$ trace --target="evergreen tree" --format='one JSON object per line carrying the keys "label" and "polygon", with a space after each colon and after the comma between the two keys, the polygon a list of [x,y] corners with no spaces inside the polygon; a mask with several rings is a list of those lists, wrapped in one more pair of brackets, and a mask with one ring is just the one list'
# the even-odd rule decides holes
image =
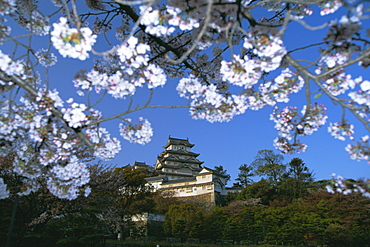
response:
{"label": "evergreen tree", "polygon": [[253,180],[249,177],[253,177],[254,175],[253,171],[253,167],[246,164],[242,164],[238,169],[239,169],[238,177],[235,180],[239,181],[240,185],[244,188],[253,183]]}

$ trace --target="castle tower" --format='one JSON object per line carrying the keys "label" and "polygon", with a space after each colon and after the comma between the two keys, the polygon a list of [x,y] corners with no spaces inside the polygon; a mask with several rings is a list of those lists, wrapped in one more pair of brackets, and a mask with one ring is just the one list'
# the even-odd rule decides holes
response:
{"label": "castle tower", "polygon": [[200,155],[191,151],[195,144],[190,144],[188,139],[181,139],[169,137],[167,144],[162,148],[166,149],[157,157],[154,168],[157,176],[150,177],[146,178],[147,182],[156,190],[169,191],[173,192],[175,197],[181,198],[183,200],[189,202],[197,203],[210,206],[215,205],[221,196],[226,194],[226,176],[219,173],[212,169],[206,167],[202,167],[203,162],[199,161],[197,157]]}
{"label": "castle tower", "polygon": [[188,140],[169,137],[167,144],[162,148],[166,149],[158,156],[156,161],[155,168],[156,172],[160,175],[166,175],[171,177],[171,180],[182,179],[193,176],[199,173],[202,169],[201,164],[204,163],[200,161],[196,158],[200,155],[199,154],[192,152],[191,149],[195,144],[190,144]]}

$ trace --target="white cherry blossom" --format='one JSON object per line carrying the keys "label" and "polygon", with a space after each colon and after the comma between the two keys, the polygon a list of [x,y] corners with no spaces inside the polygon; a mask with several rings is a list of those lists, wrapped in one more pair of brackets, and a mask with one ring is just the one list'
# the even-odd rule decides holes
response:
{"label": "white cherry blossom", "polygon": [[143,145],[149,142],[150,142],[151,139],[153,135],[153,130],[149,121],[143,118],[139,118],[139,123],[135,124],[132,124],[132,120],[128,118],[126,118],[119,126],[120,133],[123,138],[133,143],[135,143]]}
{"label": "white cherry blossom", "polygon": [[0,199],[4,199],[9,197],[9,191],[7,190],[7,186],[4,182],[3,178],[0,178]]}
{"label": "white cherry blossom", "polygon": [[54,29],[51,33],[51,40],[54,46],[59,52],[63,57],[70,56],[68,57],[77,58],[83,60],[87,59],[89,56],[88,52],[91,50],[93,45],[96,41],[96,35],[92,34],[91,28],[84,27],[79,30],[75,28],[70,28],[67,22],[67,18],[61,17],[58,23],[53,24]]}

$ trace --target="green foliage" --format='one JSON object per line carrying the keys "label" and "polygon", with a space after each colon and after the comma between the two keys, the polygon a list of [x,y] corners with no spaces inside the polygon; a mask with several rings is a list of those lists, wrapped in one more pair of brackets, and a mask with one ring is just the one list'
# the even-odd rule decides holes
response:
{"label": "green foliage", "polygon": [[75,247],[82,246],[91,247],[100,245],[103,239],[104,234],[104,223],[100,220],[94,215],[78,215],[72,214],[58,220],[49,224],[43,232],[44,236],[54,236],[54,239],[50,239],[50,242],[45,244],[45,246],[53,246],[53,241],[56,246],[70,247],[68,246],[77,246]]}
{"label": "green foliage", "polygon": [[346,227],[342,225],[338,224],[330,224],[324,232],[325,242],[328,246],[334,246],[339,247],[343,246],[343,247],[347,246],[351,246],[351,231]]}
{"label": "green foliage", "polygon": [[212,211],[207,215],[206,220],[206,229],[207,233],[206,235],[208,238],[213,240],[222,239],[223,233],[227,219],[226,215],[224,213],[224,209],[221,207],[214,207]]}
{"label": "green foliage", "polygon": [[196,205],[188,203],[185,203],[177,205],[172,205],[169,210],[166,214],[166,217],[164,225],[164,229],[167,234],[170,234],[175,237],[184,238],[203,238],[204,234],[205,223],[205,219],[204,212]]}
{"label": "green foliage", "polygon": [[226,171],[222,165],[218,165],[220,166],[214,166],[214,170],[218,173],[222,175],[226,176],[226,182],[225,180],[226,184],[229,180],[230,182],[231,177],[230,174],[227,173],[227,169]]}
{"label": "green foliage", "polygon": [[272,200],[276,199],[276,190],[270,183],[263,179],[258,182],[254,183],[251,185],[245,188],[240,192],[239,196],[239,200],[243,200],[256,198],[260,198],[263,205],[268,205]]}
{"label": "green foliage", "polygon": [[[129,231],[132,226],[130,219],[133,214],[155,210],[167,213],[164,225],[155,222],[148,225],[148,231],[152,231],[158,237],[172,236],[183,239],[190,238],[206,239],[215,243],[227,240],[231,243],[241,241],[248,244],[262,244],[273,245],[280,244],[298,246],[316,246],[325,244],[327,246],[370,246],[370,199],[356,194],[345,195],[341,194],[330,194],[323,189],[328,181],[313,182],[312,174],[301,159],[293,159],[288,163],[285,173],[278,179],[276,184],[270,179],[262,179],[258,182],[250,184],[228,199],[229,204],[222,207],[215,207],[210,211],[205,212],[198,206],[188,203],[180,204],[170,193],[152,192],[145,184],[145,178],[148,174],[147,170],[133,169],[129,166],[117,169],[92,169],[92,178],[90,185],[93,190],[89,197],[80,197],[73,201],[57,199],[43,190],[20,198],[12,238],[12,245],[25,247],[34,246],[87,246],[91,247],[99,246],[106,233]],[[14,205],[14,197],[0,201],[1,243],[5,242],[11,214]],[[131,232],[139,235],[140,226]],[[250,171],[246,164],[241,168]]]}
{"label": "green foliage", "polygon": [[[240,241],[251,244],[263,243],[270,244],[279,244],[301,246],[318,246],[324,244],[328,246],[370,246],[370,199],[357,194],[346,195],[329,193],[324,190],[312,190],[309,194],[306,185],[310,183],[291,177],[283,178],[276,187],[264,179],[243,189],[239,196],[240,201],[235,201],[222,208],[218,208],[209,216],[217,234],[221,235],[218,225],[224,225],[221,231],[223,239],[228,239],[232,241]],[[251,198],[261,198],[264,205],[250,203]],[[298,185],[302,185],[304,193],[299,195],[300,190]],[[296,196],[296,200],[289,199],[289,196]]]}
{"label": "green foliage", "polygon": [[254,168],[255,174],[261,176],[265,178],[271,183],[276,186],[278,182],[285,172],[285,170],[286,166],[282,164],[283,160],[283,156],[280,154],[276,154],[271,150],[260,150],[251,165]]}
{"label": "green foliage", "polygon": [[248,164],[243,164],[238,168],[239,170],[238,176],[235,180],[239,181],[239,182],[242,187],[246,187],[254,182],[253,181],[250,177],[253,177],[254,175],[253,171],[253,167],[251,166],[246,165]]}
{"label": "green foliage", "polygon": [[[36,193],[25,196],[19,197],[20,201],[17,206],[17,210],[11,242],[13,246],[93,246],[100,242],[103,234],[122,232],[131,225],[129,221],[123,221],[124,218],[131,219],[131,215],[152,210],[156,207],[156,203],[160,203],[163,210],[169,206],[164,197],[170,198],[170,194],[151,193],[151,188],[145,185],[145,178],[148,173],[144,170],[134,170],[129,167],[117,169],[100,165],[90,166],[91,178],[89,185],[93,190],[88,197],[81,196],[72,201],[59,199],[53,196],[43,187]],[[14,197],[4,200],[0,200],[0,222],[1,226],[0,245],[5,244],[14,202]]]}
{"label": "green foliage", "polygon": [[277,193],[277,198],[280,200],[291,202],[296,199],[303,198],[309,194],[309,192],[308,188],[310,187],[310,183],[297,179],[289,177],[279,182],[279,183],[277,187],[278,195]]}
{"label": "green foliage", "polygon": [[305,164],[302,159],[298,158],[294,158],[287,164],[287,168],[288,170],[286,176],[299,180],[303,182],[307,182],[312,183],[314,178],[312,177],[314,176],[313,174]]}

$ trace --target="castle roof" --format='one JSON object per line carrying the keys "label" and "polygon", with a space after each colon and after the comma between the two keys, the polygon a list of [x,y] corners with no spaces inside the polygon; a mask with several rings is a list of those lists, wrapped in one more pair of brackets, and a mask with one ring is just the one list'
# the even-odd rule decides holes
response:
{"label": "castle roof", "polygon": [[194,156],[196,157],[200,155],[197,153],[196,153],[189,151],[181,149],[176,149],[178,150],[167,150],[162,152],[161,155],[163,155],[167,153],[182,155]]}
{"label": "castle roof", "polygon": [[148,166],[145,162],[141,162],[135,161],[134,166],[135,169],[140,168],[147,168]]}
{"label": "castle roof", "polygon": [[188,140],[189,139],[181,139],[169,137],[167,144],[164,146],[162,147],[165,148],[165,149],[171,145],[183,145],[191,148],[192,146],[193,148],[194,144],[190,144]]}
{"label": "castle roof", "polygon": [[198,175],[210,174],[214,174],[218,176],[226,178],[227,177],[229,176],[220,173],[213,169],[207,167],[203,167],[202,171],[201,172],[200,171]]}
{"label": "castle roof", "polygon": [[160,156],[156,159],[161,162],[168,161],[173,161],[183,163],[187,163],[202,164],[204,163],[193,157],[185,158],[181,158],[175,155],[170,155],[166,157],[162,157]]}
{"label": "castle roof", "polygon": [[161,163],[161,168],[168,168],[177,169],[186,168],[190,170],[201,171],[202,169],[201,167],[197,168],[197,167],[190,166],[186,164],[178,163],[180,164],[172,164],[170,165]]}

